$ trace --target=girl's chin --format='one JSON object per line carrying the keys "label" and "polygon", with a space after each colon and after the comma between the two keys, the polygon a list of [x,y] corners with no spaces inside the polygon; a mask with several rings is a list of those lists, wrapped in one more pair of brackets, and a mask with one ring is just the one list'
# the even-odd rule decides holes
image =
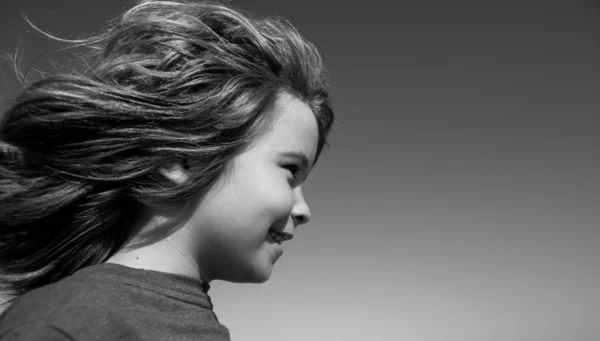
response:
{"label": "girl's chin", "polygon": [[271,276],[273,269],[274,261],[269,260],[259,265],[255,265],[246,269],[246,271],[236,273],[239,275],[232,278],[223,279],[223,280],[236,283],[253,283],[257,284],[266,282]]}
{"label": "girl's chin", "polygon": [[265,282],[271,277],[273,269],[273,264],[269,264],[271,265],[266,265],[259,270],[257,269],[254,273],[252,277],[252,283],[263,283]]}

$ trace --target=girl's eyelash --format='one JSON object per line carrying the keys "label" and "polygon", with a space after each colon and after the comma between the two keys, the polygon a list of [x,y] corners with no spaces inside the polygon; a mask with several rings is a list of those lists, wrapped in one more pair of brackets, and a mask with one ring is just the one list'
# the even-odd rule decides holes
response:
{"label": "girl's eyelash", "polygon": [[282,167],[290,171],[290,173],[294,176],[300,171],[300,167],[296,165],[292,164],[288,165],[284,165],[286,166]]}

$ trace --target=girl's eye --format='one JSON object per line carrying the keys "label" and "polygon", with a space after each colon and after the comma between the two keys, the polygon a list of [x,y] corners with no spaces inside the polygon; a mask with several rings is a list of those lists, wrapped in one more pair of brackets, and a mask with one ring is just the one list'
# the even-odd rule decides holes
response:
{"label": "girl's eye", "polygon": [[300,167],[294,164],[291,164],[283,166],[283,168],[289,171],[293,177],[296,177],[297,173],[300,171]]}

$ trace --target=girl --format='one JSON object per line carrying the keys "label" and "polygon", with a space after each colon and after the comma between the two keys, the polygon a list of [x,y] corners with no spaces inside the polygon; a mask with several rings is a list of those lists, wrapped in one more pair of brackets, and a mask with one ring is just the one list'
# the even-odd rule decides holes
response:
{"label": "girl", "polygon": [[322,57],[317,49],[284,20],[255,18],[219,4],[182,1],[143,1],[112,22],[107,30],[78,44],[90,48],[84,71],[47,78],[28,87],[3,117],[0,133],[0,276],[13,301],[0,318],[0,340],[229,340],[229,331],[217,321],[207,292],[211,281],[217,279],[235,282],[262,282],[268,280],[274,264],[283,252],[282,243],[292,238],[296,227],[309,221],[311,214],[302,194],[302,184],[321,153],[333,121]]}

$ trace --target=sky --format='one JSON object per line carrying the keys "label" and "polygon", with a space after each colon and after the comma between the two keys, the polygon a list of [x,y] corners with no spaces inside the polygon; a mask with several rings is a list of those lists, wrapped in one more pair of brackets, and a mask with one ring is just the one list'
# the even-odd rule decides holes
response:
{"label": "sky", "polygon": [[[229,328],[233,340],[293,340],[527,341],[600,340],[600,152],[600,4],[596,1],[344,1],[236,0],[230,4],[264,15],[285,16],[324,52],[330,75],[332,103],[338,120],[329,145],[304,187],[305,197],[312,210],[312,222],[298,229],[267,283],[257,285],[213,282],[210,292],[219,320]],[[97,30],[132,2],[116,1],[3,0],[0,9],[0,48],[13,52],[20,38],[27,63],[61,46],[28,29],[18,10],[19,6],[35,24],[61,37],[74,38]],[[20,89],[7,62],[0,67],[1,110]],[[33,67],[51,70],[42,57]],[[69,55],[56,52],[52,57],[62,63]]]}

